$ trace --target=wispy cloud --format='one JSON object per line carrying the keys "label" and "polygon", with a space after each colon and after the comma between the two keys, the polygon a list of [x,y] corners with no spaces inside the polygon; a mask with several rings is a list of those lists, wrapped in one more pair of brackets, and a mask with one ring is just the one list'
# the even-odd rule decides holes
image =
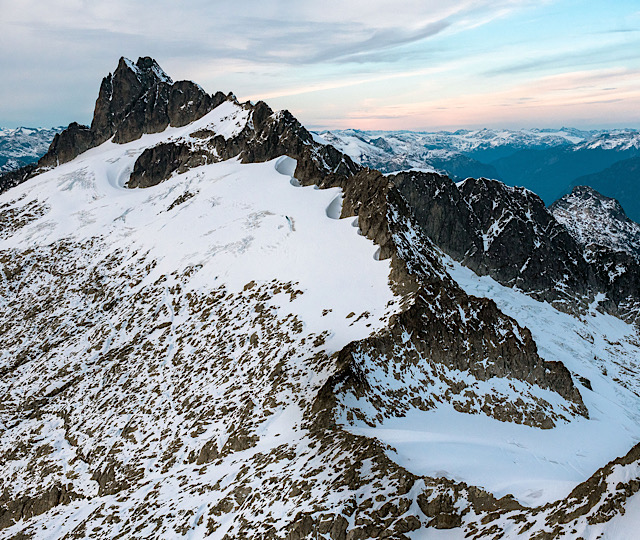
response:
{"label": "wispy cloud", "polygon": [[[0,124],[40,123],[57,124],[74,120],[89,121],[101,77],[114,68],[119,56],[154,55],[173,78],[195,79],[209,90],[233,91],[240,97],[271,100],[273,106],[291,108],[305,123],[342,123],[378,118],[390,123],[393,118],[415,125],[419,118],[427,125],[426,111],[471,111],[472,106],[484,110],[500,96],[519,107],[545,102],[544,91],[535,85],[546,76],[616,66],[632,69],[638,62],[635,54],[640,42],[635,32],[618,32],[636,27],[634,16],[616,19],[627,21],[623,26],[601,25],[609,33],[594,37],[593,26],[586,27],[584,40],[545,39],[545,16],[556,19],[568,3],[557,0],[407,0],[392,3],[387,0],[326,0],[321,3],[308,0],[240,0],[233,5],[217,0],[192,0],[188,3],[171,0],[113,0],[109,3],[80,0],[23,0],[16,2],[0,0],[0,45],[13,54],[0,55]],[[615,80],[616,96],[592,97],[592,102],[618,99],[621,89]],[[515,88],[512,100],[505,95]],[[583,90],[571,88],[576,96]]]}
{"label": "wispy cloud", "polygon": [[128,36],[144,43],[150,40],[165,41],[168,49],[178,45],[178,53],[200,56],[216,54],[223,58],[250,59],[257,62],[310,63],[339,60],[343,62],[360,54],[380,51],[429,38],[447,28],[468,24],[469,16],[487,21],[518,5],[528,4],[531,0],[452,0],[446,3],[432,0],[391,3],[379,0],[344,2],[326,0],[322,3],[286,0],[275,3],[253,0],[240,1],[233,10],[225,3],[196,1],[189,7],[167,0],[141,0],[137,2],[113,0],[108,4],[72,0],[51,0],[45,4],[32,0],[24,0],[19,3],[4,2],[2,28],[20,26],[38,33],[45,32],[49,38],[58,42],[74,42],[88,35],[101,36],[109,43],[117,36]]}
{"label": "wispy cloud", "polygon": [[[430,129],[434,127],[469,127],[492,126],[531,127],[558,126],[558,118],[570,119],[576,126],[591,123],[617,123],[640,122],[640,70],[632,71],[621,69],[604,69],[591,71],[582,71],[550,76],[496,91],[458,95],[440,99],[395,105],[389,107],[372,104],[351,113],[342,123],[347,126],[365,129],[373,125],[383,125],[382,129],[397,129],[398,124],[413,129]],[[602,111],[595,106],[615,106],[621,104],[625,107],[607,108],[608,118],[602,116]],[[612,81],[616,83],[615,90],[608,86]]]}
{"label": "wispy cloud", "polygon": [[516,73],[537,71],[542,68],[557,69],[575,68],[576,65],[584,66],[609,65],[613,62],[621,63],[630,60],[637,60],[640,47],[640,39],[635,39],[626,43],[623,50],[619,43],[595,46],[589,46],[572,51],[563,50],[539,54],[534,58],[529,60],[510,63],[485,71],[484,74],[490,76],[507,74],[511,75]]}
{"label": "wispy cloud", "polygon": [[244,99],[251,100],[280,98],[330,90],[334,90],[344,88],[399,79],[417,77],[429,75],[435,75],[444,71],[450,70],[452,65],[400,71],[396,72],[386,73],[374,76],[354,77],[345,76],[337,79],[316,84],[306,84],[298,86],[288,87],[271,92],[262,92],[255,94],[241,96]]}

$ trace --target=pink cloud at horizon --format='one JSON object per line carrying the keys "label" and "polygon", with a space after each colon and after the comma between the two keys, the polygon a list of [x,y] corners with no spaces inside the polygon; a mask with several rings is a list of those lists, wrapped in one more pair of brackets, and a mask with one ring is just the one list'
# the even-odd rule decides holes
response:
{"label": "pink cloud at horizon", "polygon": [[594,72],[582,71],[551,76],[495,92],[489,91],[459,95],[426,101],[389,105],[381,105],[371,102],[339,119],[335,119],[336,127],[345,128],[383,130],[406,129],[414,130],[455,129],[466,127],[559,127],[559,123],[578,126],[617,125],[640,124],[640,72],[614,69]]}

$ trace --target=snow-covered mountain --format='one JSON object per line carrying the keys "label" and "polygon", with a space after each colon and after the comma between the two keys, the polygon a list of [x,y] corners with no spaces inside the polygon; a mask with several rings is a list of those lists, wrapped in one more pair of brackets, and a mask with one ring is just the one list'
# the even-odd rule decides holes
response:
{"label": "snow-covered mountain", "polygon": [[383,168],[387,157],[395,157],[397,162],[393,165],[393,159],[386,167],[395,167],[402,156],[408,159],[407,164],[412,163],[423,168],[430,163],[429,159],[460,154],[477,159],[488,164],[498,158],[522,150],[568,147],[575,149],[613,149],[624,150],[640,148],[640,133],[636,130],[627,129],[613,130],[578,130],[573,128],[547,129],[497,130],[484,128],[479,130],[459,130],[454,132],[366,131],[349,129],[316,132],[317,136],[329,142],[360,163],[379,162]]}
{"label": "snow-covered mountain", "polygon": [[53,128],[49,129],[41,128],[32,128],[21,127],[17,128],[0,128],[0,174],[14,170],[36,161],[46,153],[51,142],[56,134],[60,132],[63,128]]}
{"label": "snow-covered mountain", "polygon": [[569,194],[555,202],[551,207],[554,217],[567,228],[577,241],[587,248],[593,245],[605,246],[613,250],[626,252],[640,260],[640,225],[627,218],[626,214],[617,200],[602,195],[590,187],[584,186],[578,186]]}
{"label": "snow-covered mountain", "polygon": [[620,150],[640,149],[640,133],[636,130],[614,130],[610,131],[593,132],[593,136],[587,138],[579,144],[576,145],[576,150],[585,148],[589,149]]}
{"label": "snow-covered mountain", "polygon": [[[273,112],[265,103],[239,103],[232,94],[209,95],[190,81],[173,82],[151,58],[124,60],[102,82],[91,127],[74,124],[58,135],[40,162],[11,176],[13,184],[0,197],[0,294],[3,343],[0,358],[0,537],[195,538],[634,538],[640,522],[639,288],[602,277],[609,253],[585,260],[584,249],[533,193],[484,179],[456,183],[435,173],[416,172],[388,175],[359,166],[347,155],[307,131],[288,111]],[[628,281],[638,276],[637,268],[625,271]]]}

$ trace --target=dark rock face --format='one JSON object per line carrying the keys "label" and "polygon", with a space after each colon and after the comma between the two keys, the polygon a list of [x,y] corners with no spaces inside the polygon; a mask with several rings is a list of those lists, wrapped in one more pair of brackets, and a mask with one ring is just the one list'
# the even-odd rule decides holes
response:
{"label": "dark rock face", "polygon": [[136,160],[128,185],[131,188],[142,187],[140,188],[150,187],[158,183],[157,179],[162,178],[181,168],[185,163],[192,163],[195,167],[194,157],[191,153],[190,149],[186,144],[163,143],[145,150],[141,156]]}
{"label": "dark rock face", "polygon": [[[589,416],[569,371],[562,363],[542,360],[528,330],[503,314],[492,301],[467,295],[450,282],[443,281],[436,285],[427,285],[420,289],[412,306],[397,317],[388,331],[353,344],[341,351],[343,369],[332,390],[338,394],[350,393],[371,403],[379,418],[404,415],[410,407],[425,410],[435,407],[436,395],[426,396],[421,384],[404,377],[402,395],[395,396],[368,384],[368,373],[384,371],[397,374],[420,370],[420,380],[439,380],[449,387],[444,394],[458,412],[482,413],[502,421],[526,424],[545,429],[554,427],[557,420],[568,420],[567,414]],[[517,380],[556,392],[571,403],[570,410],[559,416],[549,410],[546,403],[534,400],[529,402],[505,400],[491,394],[477,394],[466,385],[442,375],[441,366],[473,375],[477,380],[488,381],[494,377]],[[375,426],[374,418],[363,416],[359,419]]]}
{"label": "dark rock face", "polygon": [[228,98],[220,92],[210,96],[198,85],[190,81],[173,82],[153,59],[141,56],[136,63],[122,57],[115,71],[103,79],[95,106],[93,119],[90,127],[71,123],[67,129],[56,135],[47,152],[40,160],[36,167],[28,166],[12,172],[11,176],[3,175],[0,179],[0,192],[25,181],[39,173],[71,160],[87,150],[112,138],[115,143],[126,143],[137,139],[146,133],[156,133],[165,130],[169,125],[177,127],[186,125],[202,117]]}
{"label": "dark rock face", "polygon": [[329,175],[350,176],[360,169],[348,156],[344,155],[331,146],[323,146],[314,142],[310,133],[287,110],[275,114],[264,102],[239,104],[235,101],[237,105],[250,110],[250,119],[240,133],[228,139],[212,131],[200,130],[190,135],[200,142],[194,146],[179,141],[162,144],[146,149],[137,160],[127,185],[132,188],[153,186],[169,178],[173,173],[182,172],[199,165],[238,157],[244,163],[264,162],[285,155],[293,157],[298,163],[295,175],[303,183],[312,183]]}
{"label": "dark rock face", "polygon": [[136,64],[124,58],[120,59],[117,69],[103,79],[95,107],[91,129],[97,146],[117,134],[115,142],[125,142],[136,139],[143,133],[142,129],[145,124],[153,132],[160,131],[165,117],[169,91],[172,81],[150,57],[139,58]]}
{"label": "dark rock face", "polygon": [[569,194],[556,201],[550,208],[555,218],[562,224],[581,247],[584,257],[594,272],[601,291],[605,293],[610,302],[614,302],[618,314],[624,319],[630,322],[640,322],[640,225],[628,218],[619,202],[615,199],[604,196],[592,188],[585,186],[578,186]]}
{"label": "dark rock face", "polygon": [[408,203],[418,224],[426,235],[437,245],[441,247],[455,258],[465,260],[474,257],[477,253],[482,251],[482,244],[479,232],[480,224],[473,211],[453,182],[447,177],[432,173],[409,173],[405,172],[393,176],[393,183]]}
{"label": "dark rock face", "polygon": [[[509,187],[496,180],[468,179],[456,185],[448,178],[436,174],[412,172],[391,176],[390,180],[406,200],[417,223],[426,236],[446,253],[482,275],[489,275],[504,285],[518,287],[537,299],[550,302],[559,309],[571,312],[583,312],[599,293],[606,295],[599,303],[602,308],[627,320],[640,303],[640,290],[638,286],[637,267],[622,254],[613,256],[610,249],[602,246],[586,250],[545,206],[539,197],[526,189]],[[617,275],[613,268],[619,268]]]}
{"label": "dark rock face", "polygon": [[615,251],[603,246],[592,245],[585,250],[585,257],[594,269],[598,280],[606,291],[607,298],[616,305],[616,313],[624,320],[631,323],[640,324],[640,266],[636,258],[624,251]]}
{"label": "dark rock face", "polygon": [[41,159],[38,163],[38,167],[51,168],[74,159],[78,155],[84,152],[93,146],[94,135],[89,128],[73,121],[66,130],[55,136],[48,151]]}
{"label": "dark rock face", "polygon": [[127,143],[140,137],[145,133],[156,133],[164,130],[168,125],[183,126],[201,117],[221,103],[225,98],[221,92],[211,96],[195,83],[188,81],[173,82],[152,58],[138,58],[137,64],[121,57],[116,71],[103,79],[95,108],[91,129],[95,146],[113,137],[115,143]]}
{"label": "dark rock face", "polygon": [[444,283],[436,287],[428,287],[421,291],[416,304],[399,317],[398,325],[409,332],[418,352],[422,352],[427,357],[452,369],[468,371],[480,380],[487,380],[493,377],[503,377],[519,379],[555,391],[567,399],[582,404],[580,394],[572,382],[570,374],[561,363],[545,362],[538,356],[536,345],[527,329],[519,327],[515,321],[502,314],[493,301],[467,295],[460,289],[449,283]]}
{"label": "dark rock face", "polygon": [[11,497],[7,494],[0,494],[0,530],[9,527],[23,519],[26,520],[34,516],[40,515],[57,506],[69,504],[76,495],[67,490],[66,486],[61,486],[55,485],[33,497],[25,496],[18,498]]}
{"label": "dark rock face", "polygon": [[200,86],[190,81],[177,81],[171,86],[167,108],[168,121],[171,126],[177,127],[181,127],[188,124],[196,119],[200,118],[222,103],[227,97],[221,92],[211,95],[207,94]]}
{"label": "dark rock face", "polygon": [[570,194],[564,196],[553,203],[550,208],[552,211],[557,208],[568,208],[573,204],[578,204],[578,200],[585,205],[592,204],[597,208],[601,208],[614,218],[620,220],[628,219],[620,203],[616,199],[602,195],[592,187],[586,186],[576,186]]}
{"label": "dark rock face", "polygon": [[523,188],[511,188],[498,181],[483,179],[468,179],[460,185],[460,192],[478,219],[483,242],[483,256],[477,258],[477,268],[500,282],[532,292],[539,298],[557,303],[572,301],[577,296],[590,295],[596,284],[591,270],[582,256],[580,247],[546,208],[542,200],[532,192]]}

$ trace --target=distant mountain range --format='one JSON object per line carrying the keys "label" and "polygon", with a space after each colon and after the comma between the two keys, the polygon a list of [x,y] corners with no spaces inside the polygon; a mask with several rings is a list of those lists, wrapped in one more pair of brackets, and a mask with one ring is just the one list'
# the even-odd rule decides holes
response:
{"label": "distant mountain range", "polygon": [[348,130],[320,132],[316,135],[347,154],[357,163],[389,173],[410,169],[429,170],[444,173],[457,181],[470,177],[484,177],[501,180],[508,185],[525,187],[535,192],[549,205],[579,185],[590,185],[606,196],[617,198],[633,220],[640,221],[640,131],[628,129],[605,131],[600,130],[584,131],[568,128],[556,130],[460,130],[453,132],[370,131]]}
{"label": "distant mountain range", "polygon": [[[618,199],[631,219],[640,222],[640,131],[631,129],[609,130],[581,130],[564,127],[560,129],[496,130],[489,129],[430,132],[335,130],[318,132],[313,134],[320,142],[328,142],[352,158],[356,163],[388,173],[406,170],[418,170],[444,173],[457,182],[469,177],[499,179],[508,185],[525,187],[538,194],[548,206],[578,186],[586,184],[606,196]],[[21,127],[13,129],[0,128],[0,174],[34,163],[46,152],[56,133],[61,132],[63,128],[31,128]]]}
{"label": "distant mountain range", "polygon": [[63,127],[53,128],[37,128],[19,127],[14,129],[6,128],[0,128],[0,173],[8,172],[38,161],[38,160],[47,150],[56,133],[62,132]]}

